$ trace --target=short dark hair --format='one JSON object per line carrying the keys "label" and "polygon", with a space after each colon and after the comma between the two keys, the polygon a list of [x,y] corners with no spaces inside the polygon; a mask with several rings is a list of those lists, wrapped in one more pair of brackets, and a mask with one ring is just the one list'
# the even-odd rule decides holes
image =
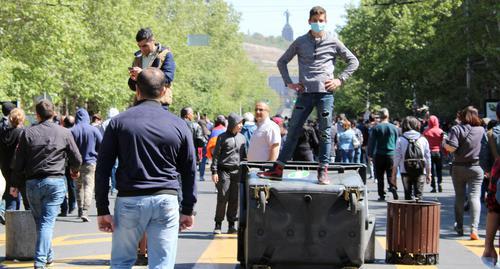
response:
{"label": "short dark hair", "polygon": [[405,132],[412,130],[417,131],[419,131],[420,127],[420,121],[416,118],[412,116],[408,116],[404,118],[401,124],[402,131]]}
{"label": "short dark hair", "polygon": [[141,94],[143,98],[150,99],[155,99],[159,98],[164,88],[165,84],[165,76],[163,72],[157,68],[149,67],[142,70],[139,74],[137,78],[137,83],[136,85]]}
{"label": "short dark hair", "polygon": [[182,107],[180,114],[181,118],[185,118],[188,114],[193,112],[192,108],[190,107],[184,107],[183,109]]}
{"label": "short dark hair", "polygon": [[315,6],[310,10],[309,15],[310,13],[309,18],[310,20],[313,16],[317,15],[320,15],[325,14],[326,17],[326,11],[323,7],[319,6]]}
{"label": "short dark hair", "polygon": [[481,119],[480,119],[478,114],[478,110],[472,106],[468,106],[458,113],[458,117],[462,124],[468,124],[472,126],[481,126]]}
{"label": "short dark hair", "polygon": [[147,40],[149,41],[154,38],[153,33],[151,29],[152,28],[146,27],[148,28],[142,28],[137,32],[136,37],[136,41],[139,42],[143,40]]}
{"label": "short dark hair", "polygon": [[8,116],[13,109],[16,108],[16,105],[10,102],[6,102],[2,103],[2,113],[5,115],[3,116]]}
{"label": "short dark hair", "polygon": [[44,121],[50,119],[54,116],[54,107],[52,103],[48,100],[47,99],[43,99],[36,104],[36,111],[37,115],[39,115],[42,121]]}

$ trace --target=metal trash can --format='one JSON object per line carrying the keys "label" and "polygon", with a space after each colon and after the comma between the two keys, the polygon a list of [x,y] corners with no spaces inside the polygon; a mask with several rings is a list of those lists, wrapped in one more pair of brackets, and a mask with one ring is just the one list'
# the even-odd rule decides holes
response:
{"label": "metal trash can", "polygon": [[412,201],[406,200],[396,201],[388,201],[387,226],[387,240],[386,263],[391,264],[426,265],[434,265],[438,263],[439,253],[440,213],[440,203],[429,201]]}
{"label": "metal trash can", "polygon": [[36,225],[30,210],[24,211],[6,211],[6,223],[5,227],[6,241],[6,249],[5,260],[33,260],[37,235],[36,234]]}

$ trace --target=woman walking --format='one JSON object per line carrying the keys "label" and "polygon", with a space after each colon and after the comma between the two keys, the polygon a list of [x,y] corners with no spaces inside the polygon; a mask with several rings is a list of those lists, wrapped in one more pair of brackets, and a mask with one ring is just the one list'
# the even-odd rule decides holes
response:
{"label": "woman walking", "polygon": [[464,233],[463,226],[464,202],[466,191],[466,186],[470,193],[469,202],[471,206],[471,214],[472,218],[470,240],[478,240],[478,228],[480,216],[480,191],[483,178],[483,170],[479,164],[479,155],[481,147],[481,141],[484,134],[484,129],[481,125],[481,121],[478,115],[478,110],[471,106],[469,106],[458,113],[459,124],[451,128],[448,138],[444,147],[448,151],[454,153],[454,160],[452,164],[452,177],[455,193],[455,230],[461,237]]}

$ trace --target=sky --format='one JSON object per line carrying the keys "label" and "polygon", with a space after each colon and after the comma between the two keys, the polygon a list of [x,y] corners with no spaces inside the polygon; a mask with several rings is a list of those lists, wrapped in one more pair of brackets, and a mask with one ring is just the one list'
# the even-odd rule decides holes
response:
{"label": "sky", "polygon": [[308,23],[309,10],[314,6],[319,5],[326,9],[327,13],[327,30],[334,32],[338,25],[343,25],[346,23],[345,18],[346,13],[345,6],[349,4],[359,5],[359,0],[225,0],[230,4],[241,14],[240,31],[244,33],[260,33],[266,36],[281,36],[281,32],[286,22],[284,12],[289,9],[290,15],[290,24],[294,32],[294,38],[305,33],[310,29]]}

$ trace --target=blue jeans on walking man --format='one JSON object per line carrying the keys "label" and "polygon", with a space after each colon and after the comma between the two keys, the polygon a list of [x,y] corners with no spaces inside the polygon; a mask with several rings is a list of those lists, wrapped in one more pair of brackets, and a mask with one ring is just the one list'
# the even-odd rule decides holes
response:
{"label": "blue jeans on walking man", "polygon": [[317,116],[319,127],[319,154],[318,159],[320,166],[327,166],[330,160],[331,142],[331,135],[332,117],[334,105],[334,95],[330,93],[299,93],[289,122],[289,126],[287,138],[281,151],[278,158],[278,162],[282,164],[291,159],[295,150],[296,145],[302,129],[302,127],[315,107],[317,111]]}
{"label": "blue jeans on walking man", "polygon": [[156,268],[173,269],[175,264],[179,226],[179,207],[177,195],[163,194],[162,195],[121,197],[117,197],[115,206],[114,219],[114,230],[112,234],[111,269],[131,268],[134,264],[137,256],[137,247],[140,240],[146,231],[148,236],[147,247],[149,268]]}
{"label": "blue jeans on walking man", "polygon": [[54,178],[32,179],[26,181],[27,196],[31,207],[31,212],[35,221],[37,233],[37,237],[34,260],[35,258],[35,266],[45,266],[47,262],[53,262],[53,253],[51,243],[53,235],[53,231],[56,218],[60,211],[60,207],[66,194],[65,177],[60,178]]}

